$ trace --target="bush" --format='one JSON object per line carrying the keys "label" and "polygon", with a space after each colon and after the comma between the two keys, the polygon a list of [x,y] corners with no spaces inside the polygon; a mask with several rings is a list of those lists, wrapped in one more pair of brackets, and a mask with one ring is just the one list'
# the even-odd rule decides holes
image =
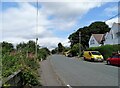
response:
{"label": "bush", "polygon": [[[80,43],[80,47],[79,47],[79,43],[76,44],[75,43],[70,51],[70,54],[71,52],[72,56],[78,56],[79,54],[79,48],[82,48],[81,49],[82,52],[83,48],[83,47]],[[80,57],[82,53],[80,52]]]}
{"label": "bush", "polygon": [[103,56],[105,60],[109,57],[113,55],[112,54],[113,52],[117,52],[120,51],[120,45],[106,45],[98,47],[93,47],[86,49],[88,50],[95,51],[99,51]]}
{"label": "bush", "polygon": [[23,69],[22,74],[23,80],[25,84],[33,86],[35,85],[39,85],[38,78],[37,69],[39,65],[37,62],[38,61],[31,60],[30,58],[26,58],[26,55],[21,53],[17,53],[17,54],[13,56],[14,55],[4,54],[2,57],[2,77],[4,78],[9,76],[20,69]]}
{"label": "bush", "polygon": [[44,60],[46,59],[49,54],[50,56],[50,51],[46,48],[42,48],[38,50],[38,59],[41,60],[41,59]]}
{"label": "bush", "polygon": [[39,82],[36,76],[36,74],[34,74],[31,70],[27,69],[25,69],[22,73],[22,78],[25,80],[23,80],[25,85],[30,85],[35,86],[39,84]]}

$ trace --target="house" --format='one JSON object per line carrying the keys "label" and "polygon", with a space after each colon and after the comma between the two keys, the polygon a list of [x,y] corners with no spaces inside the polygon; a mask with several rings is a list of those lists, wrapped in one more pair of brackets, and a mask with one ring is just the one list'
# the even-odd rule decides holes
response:
{"label": "house", "polygon": [[110,31],[106,33],[105,38],[104,45],[111,44],[109,45],[120,44],[120,23],[113,23],[113,24]]}
{"label": "house", "polygon": [[89,40],[89,47],[97,47],[102,45],[104,40],[104,34],[92,34],[92,35]]}

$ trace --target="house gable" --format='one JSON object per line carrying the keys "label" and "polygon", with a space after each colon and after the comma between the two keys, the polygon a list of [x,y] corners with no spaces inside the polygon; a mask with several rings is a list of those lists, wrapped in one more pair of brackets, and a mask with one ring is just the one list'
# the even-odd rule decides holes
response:
{"label": "house gable", "polygon": [[104,45],[108,44],[112,45],[116,44],[120,44],[120,23],[113,23],[113,24],[110,31],[106,34],[105,38]]}
{"label": "house gable", "polygon": [[89,47],[96,47],[100,45],[96,40],[93,35],[90,37],[89,43]]}

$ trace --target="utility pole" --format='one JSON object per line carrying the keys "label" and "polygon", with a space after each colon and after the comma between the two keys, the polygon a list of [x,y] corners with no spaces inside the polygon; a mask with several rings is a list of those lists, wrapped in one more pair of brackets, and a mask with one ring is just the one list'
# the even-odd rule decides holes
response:
{"label": "utility pole", "polygon": [[35,51],[35,55],[37,61],[37,44],[38,38],[36,38],[36,43],[35,44],[36,46]]}
{"label": "utility pole", "polygon": [[35,58],[37,61],[37,44],[38,38],[37,37],[38,25],[39,22],[38,21],[39,12],[38,9],[38,0],[37,1],[36,5],[37,3],[37,9],[36,13],[37,11],[36,22],[36,36],[35,49]]}
{"label": "utility pole", "polygon": [[79,30],[79,58],[81,54],[81,32]]}

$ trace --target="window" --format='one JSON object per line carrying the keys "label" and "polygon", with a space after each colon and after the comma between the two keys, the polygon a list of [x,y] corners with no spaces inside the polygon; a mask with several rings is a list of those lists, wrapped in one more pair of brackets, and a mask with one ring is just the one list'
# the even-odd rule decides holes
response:
{"label": "window", "polygon": [[111,58],[119,58],[119,55],[115,55]]}
{"label": "window", "polygon": [[98,52],[92,52],[93,55],[102,55]]}
{"label": "window", "polygon": [[93,44],[95,44],[94,40],[93,38],[90,42],[91,46]]}

